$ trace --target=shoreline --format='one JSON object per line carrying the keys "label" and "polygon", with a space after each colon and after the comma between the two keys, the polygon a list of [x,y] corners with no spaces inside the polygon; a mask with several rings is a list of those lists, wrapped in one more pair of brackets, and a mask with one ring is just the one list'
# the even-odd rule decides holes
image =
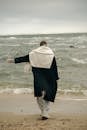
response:
{"label": "shoreline", "polygon": [[71,115],[71,114],[67,116],[67,115],[56,113],[54,115],[53,113],[51,118],[45,121],[40,120],[39,116],[37,115],[18,115],[10,113],[0,113],[0,130],[87,130],[87,116],[83,115],[84,116],[80,115]]}
{"label": "shoreline", "polygon": [[50,104],[50,117],[48,120],[44,121],[42,121],[40,115],[40,111],[38,107],[37,103],[33,95],[33,94],[12,94],[0,94],[0,130],[87,130],[87,100],[86,96],[85,98],[81,96],[63,96],[57,95],[56,98],[55,102]]}
{"label": "shoreline", "polygon": [[[0,94],[0,112],[11,112],[17,114],[15,113],[20,114],[40,114],[40,111],[38,107],[36,99],[33,94]],[[81,96],[67,95],[61,95],[57,94],[56,97],[55,101],[54,103],[50,103],[50,113],[63,113],[68,114],[68,113],[72,114],[74,113],[87,114],[87,98],[86,96],[82,96],[81,94]]]}
{"label": "shoreline", "polygon": [[[15,94],[33,94],[34,93],[34,89],[31,87],[29,88],[7,88],[1,89],[0,87],[0,94],[12,94],[10,95]],[[82,96],[80,97],[84,96],[82,97],[87,97],[87,89],[80,90],[74,89],[58,89],[57,95],[70,96]]]}

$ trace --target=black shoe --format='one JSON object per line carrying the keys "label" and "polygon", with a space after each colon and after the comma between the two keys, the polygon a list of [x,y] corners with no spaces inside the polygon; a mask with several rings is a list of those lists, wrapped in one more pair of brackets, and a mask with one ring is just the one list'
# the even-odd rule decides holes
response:
{"label": "black shoe", "polygon": [[44,116],[43,115],[42,120],[47,120],[49,118]]}

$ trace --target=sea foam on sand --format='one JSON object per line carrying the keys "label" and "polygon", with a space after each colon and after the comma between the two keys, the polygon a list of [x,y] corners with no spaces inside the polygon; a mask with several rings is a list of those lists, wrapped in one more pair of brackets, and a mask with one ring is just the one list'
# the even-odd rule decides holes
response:
{"label": "sea foam on sand", "polygon": [[33,93],[33,89],[31,88],[14,88],[16,89],[12,88],[5,88],[7,89],[2,89],[0,90],[0,94],[6,93],[9,94],[7,93],[12,94],[29,94]]}

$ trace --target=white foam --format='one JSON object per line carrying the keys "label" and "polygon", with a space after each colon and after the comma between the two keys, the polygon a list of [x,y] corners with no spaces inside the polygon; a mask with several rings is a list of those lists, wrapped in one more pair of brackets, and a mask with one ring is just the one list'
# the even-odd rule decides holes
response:
{"label": "white foam", "polygon": [[50,40],[48,39],[53,39],[50,37],[45,37],[45,39]]}
{"label": "white foam", "polygon": [[7,39],[16,39],[16,37],[10,37]]}
{"label": "white foam", "polygon": [[68,47],[71,46],[65,43],[59,43],[55,45],[59,46],[63,46],[64,48],[64,46]]}
{"label": "white foam", "polygon": [[13,45],[6,45],[9,46],[20,46],[20,44],[15,44]]}
{"label": "white foam", "polygon": [[35,43],[31,42],[32,43],[23,43],[21,44],[28,45],[34,45],[39,43]]}
{"label": "white foam", "polygon": [[54,39],[58,40],[62,40],[62,38],[60,37],[58,37]]}
{"label": "white foam", "polygon": [[30,88],[20,88],[22,89],[18,88],[14,90],[14,94],[20,94],[24,93],[26,94],[30,94],[34,91]]}
{"label": "white foam", "polygon": [[[32,94],[34,92],[33,88],[9,88],[9,85],[8,88],[2,89],[0,89],[0,94]],[[65,90],[58,89],[58,93],[63,92],[65,96],[66,95],[70,93],[72,94],[73,93],[81,93],[82,92],[84,96],[86,96],[87,98],[87,90],[82,90],[72,89],[74,90],[64,89]],[[81,99],[76,99],[79,100]]]}
{"label": "white foam", "polygon": [[86,64],[87,62],[85,58],[84,60],[82,59],[72,58],[73,61],[77,63]]}
{"label": "white foam", "polygon": [[0,94],[6,93],[9,94],[29,94],[33,93],[33,89],[31,88],[14,88],[16,89],[10,88],[4,88],[6,89],[1,89],[0,92]]}
{"label": "white foam", "polygon": [[20,44],[12,44],[14,45],[10,44],[0,44],[0,46],[9,46],[7,47],[12,46],[20,46]]}
{"label": "white foam", "polygon": [[87,96],[87,90],[80,90],[73,88],[74,89],[69,90],[71,89],[63,89],[65,90],[58,89],[58,92],[63,92],[66,96],[68,93],[72,93],[70,94],[75,93],[81,93],[85,96]]}
{"label": "white foam", "polygon": [[83,45],[79,46],[78,47],[78,48],[82,48],[83,49],[87,47]]}

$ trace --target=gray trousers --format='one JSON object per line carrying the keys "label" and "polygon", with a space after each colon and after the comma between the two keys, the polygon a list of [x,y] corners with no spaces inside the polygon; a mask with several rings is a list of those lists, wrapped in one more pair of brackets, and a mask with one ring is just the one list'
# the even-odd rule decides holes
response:
{"label": "gray trousers", "polygon": [[44,117],[42,116],[49,118],[49,106],[50,102],[43,99],[43,95],[42,97],[37,97],[37,102],[39,107],[41,111],[41,116]]}

